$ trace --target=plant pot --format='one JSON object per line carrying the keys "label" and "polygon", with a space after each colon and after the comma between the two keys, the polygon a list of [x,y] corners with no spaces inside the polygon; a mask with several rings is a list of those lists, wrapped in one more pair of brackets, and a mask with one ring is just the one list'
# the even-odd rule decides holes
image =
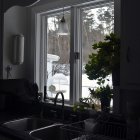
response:
{"label": "plant pot", "polygon": [[110,103],[111,99],[107,97],[103,96],[102,95],[100,99],[101,103],[101,111],[109,113],[110,109]]}

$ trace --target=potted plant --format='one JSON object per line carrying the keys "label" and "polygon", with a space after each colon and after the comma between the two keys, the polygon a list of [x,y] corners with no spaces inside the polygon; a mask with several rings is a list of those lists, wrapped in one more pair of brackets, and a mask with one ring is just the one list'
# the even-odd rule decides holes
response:
{"label": "potted plant", "polygon": [[85,71],[88,76],[89,79],[92,80],[97,80],[97,84],[100,86],[96,89],[93,89],[89,88],[90,92],[90,94],[88,98],[81,98],[80,97],[79,102],[75,103],[73,109],[75,110],[74,111],[78,110],[82,110],[81,111],[88,108],[96,109],[98,108],[96,102],[96,101],[100,100],[101,104],[101,110],[107,112],[109,112],[110,108],[110,103],[112,96],[113,98],[113,93],[112,89],[109,85],[105,85],[105,81],[108,80],[109,80],[108,77],[111,73],[112,75],[112,80],[113,86],[115,86],[119,85],[120,77],[119,73],[120,69],[120,40],[114,33],[110,33],[112,34],[106,36],[104,40],[105,41],[101,41],[98,43],[93,44],[93,50],[97,50],[96,53],[93,53],[89,55],[89,60],[85,67]]}
{"label": "potted plant", "polygon": [[[89,60],[85,67],[86,74],[87,74],[89,79],[92,80],[98,80],[98,84],[103,83],[105,82],[105,78],[109,75],[112,74],[113,84],[113,86],[116,86],[117,83],[119,86],[119,82],[120,76],[119,78],[120,62],[120,40],[114,33],[110,33],[112,34],[106,36],[104,40],[106,41],[101,41],[98,43],[93,44],[93,50],[97,50],[98,51],[97,53],[93,53],[89,55]],[[115,72],[119,74],[115,77],[117,79],[114,79]],[[117,81],[114,81],[115,80]]]}
{"label": "potted plant", "polygon": [[105,80],[105,79],[110,80],[106,78],[108,77],[108,75],[112,74],[112,80],[113,86],[115,86],[119,85],[120,77],[119,73],[120,69],[120,40],[114,33],[110,33],[112,34],[106,36],[104,40],[105,41],[101,41],[98,43],[93,44],[93,50],[97,50],[95,54],[93,51],[93,53],[89,55],[89,60],[85,67],[85,71],[88,76],[89,79],[92,80],[97,80],[97,83],[99,86],[100,87],[95,90],[97,91],[92,91],[90,88],[90,92],[95,92],[97,95],[97,92],[101,101],[101,109],[104,111],[108,111],[109,106],[111,98],[112,98],[112,90],[110,86],[109,88],[109,85],[104,86]]}
{"label": "potted plant", "polygon": [[109,112],[110,110],[110,102],[113,96],[113,92],[111,87],[109,85],[98,87],[95,91],[97,95],[98,93],[101,104],[101,110],[105,112]]}
{"label": "potted plant", "polygon": [[79,102],[76,102],[73,107],[73,111],[84,111],[86,109],[92,108],[92,109],[96,108],[94,106],[94,102],[92,98],[93,97],[90,97],[86,98],[81,98],[80,97]]}

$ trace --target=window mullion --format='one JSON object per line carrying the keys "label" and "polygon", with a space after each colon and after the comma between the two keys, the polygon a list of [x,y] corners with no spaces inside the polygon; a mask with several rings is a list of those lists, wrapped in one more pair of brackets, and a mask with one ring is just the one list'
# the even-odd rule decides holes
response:
{"label": "window mullion", "polygon": [[[81,58],[80,60],[81,56],[81,16],[80,16],[81,14],[80,9],[76,7],[72,7],[71,18],[72,19],[71,22],[71,53],[70,57],[71,56],[70,60],[71,70],[71,77],[70,82],[71,80],[70,87],[70,98],[72,102],[73,103],[74,103],[79,100],[79,99],[81,96],[81,84],[82,86],[81,77],[81,72],[82,74],[81,67]],[[79,56],[76,56],[77,55]]]}
{"label": "window mullion", "polygon": [[45,25],[44,27],[45,18],[43,16],[41,19],[41,35],[40,50],[40,62],[39,73],[39,77],[40,81],[39,79],[39,85],[40,91],[43,91],[44,79],[44,29]]}
{"label": "window mullion", "polygon": [[76,9],[77,8],[73,7],[71,9],[71,34],[70,41],[71,45],[70,52],[70,102],[73,104],[76,100],[76,80],[75,65],[75,60],[74,55],[76,43],[76,31],[75,33],[76,27]]}
{"label": "window mullion", "polygon": [[47,91],[47,79],[48,75],[47,70],[47,51],[48,41],[47,28],[47,18],[48,17],[44,16],[45,20],[44,18],[44,27],[45,25],[44,29],[45,33],[44,31],[44,91],[45,89],[46,87],[46,91],[45,90],[44,93],[44,97],[45,95],[44,99],[46,99],[46,97],[45,92],[48,92]]}
{"label": "window mullion", "polygon": [[77,61],[77,72],[78,78],[77,76],[78,84],[77,86],[78,90],[77,88],[78,92],[78,97],[77,95],[78,99],[82,96],[82,29],[81,31],[82,27],[82,20],[81,16],[82,18],[81,13],[81,8],[77,8],[77,45],[78,49],[77,47],[79,54],[79,59]]}
{"label": "window mullion", "polygon": [[34,56],[35,54],[34,58],[35,60],[34,64],[35,62],[34,71],[35,75],[34,76],[35,82],[38,84],[39,88],[39,92],[40,90],[40,72],[39,74],[40,69],[39,68],[41,67],[38,67],[38,64],[40,64],[40,51],[41,51],[39,46],[41,45],[41,27],[42,21],[41,23],[42,19],[41,21],[41,16],[37,14],[35,18],[36,18],[35,26],[36,30],[35,31],[35,35],[34,40],[36,41],[35,44],[32,42],[33,45],[32,46],[36,45],[34,46],[36,46],[35,49]]}

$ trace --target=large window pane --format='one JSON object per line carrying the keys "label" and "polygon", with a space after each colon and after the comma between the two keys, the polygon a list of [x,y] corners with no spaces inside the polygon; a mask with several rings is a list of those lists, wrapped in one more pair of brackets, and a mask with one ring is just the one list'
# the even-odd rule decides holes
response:
{"label": "large window pane", "polygon": [[[88,61],[88,57],[90,53],[94,51],[92,48],[92,45],[100,41],[104,41],[104,37],[105,35],[110,33],[113,32],[114,28],[114,6],[111,2],[110,4],[104,5],[98,5],[98,7],[90,8],[86,8],[82,10],[82,24],[83,30],[82,50],[82,97],[88,97],[89,95],[89,88],[94,89],[92,88],[96,89],[98,86],[97,81],[95,80],[89,80],[84,70],[85,66]],[[110,81],[107,81],[107,79],[105,84],[110,84],[108,85],[112,86],[111,74],[109,77]],[[96,51],[95,53],[97,53]]]}
{"label": "large window pane", "polygon": [[[69,100],[70,96],[69,94],[70,76],[70,66],[69,62],[70,52],[70,35],[63,35],[61,36],[57,34],[58,32],[59,21],[61,20],[62,16],[62,11],[61,13],[57,13],[50,16],[48,16],[47,21],[48,28],[47,39],[47,73],[48,77],[47,82],[47,92],[49,97],[54,97],[55,95],[58,91],[62,91],[64,94],[64,98],[68,100]],[[69,32],[70,30],[70,13],[69,11],[65,11],[65,19],[68,26]]]}

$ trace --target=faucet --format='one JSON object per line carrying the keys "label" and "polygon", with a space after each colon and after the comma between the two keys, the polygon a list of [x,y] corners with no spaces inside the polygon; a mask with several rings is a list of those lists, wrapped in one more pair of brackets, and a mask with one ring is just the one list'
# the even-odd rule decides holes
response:
{"label": "faucet", "polygon": [[54,105],[56,106],[57,99],[59,94],[61,94],[62,100],[62,122],[64,122],[64,96],[62,92],[58,92],[55,97],[54,100]]}
{"label": "faucet", "polygon": [[57,99],[59,94],[61,94],[62,100],[62,108],[64,108],[64,96],[62,92],[58,92],[55,97],[54,100],[54,105],[56,106]]}

